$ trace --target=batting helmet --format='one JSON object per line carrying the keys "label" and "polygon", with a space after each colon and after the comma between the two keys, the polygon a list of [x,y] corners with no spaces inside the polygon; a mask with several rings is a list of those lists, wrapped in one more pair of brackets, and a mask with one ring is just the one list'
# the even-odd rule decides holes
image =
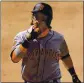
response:
{"label": "batting helmet", "polygon": [[47,16],[47,18],[46,23],[49,28],[51,28],[51,26],[50,26],[53,16],[52,7],[46,3],[39,3],[35,5],[32,12],[33,14],[39,12],[40,12]]}

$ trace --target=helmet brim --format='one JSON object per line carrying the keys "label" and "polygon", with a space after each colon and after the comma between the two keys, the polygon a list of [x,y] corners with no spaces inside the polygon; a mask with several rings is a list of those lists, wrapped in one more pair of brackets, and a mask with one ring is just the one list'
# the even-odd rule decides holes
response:
{"label": "helmet brim", "polygon": [[37,9],[30,12],[34,13],[39,12],[41,11]]}

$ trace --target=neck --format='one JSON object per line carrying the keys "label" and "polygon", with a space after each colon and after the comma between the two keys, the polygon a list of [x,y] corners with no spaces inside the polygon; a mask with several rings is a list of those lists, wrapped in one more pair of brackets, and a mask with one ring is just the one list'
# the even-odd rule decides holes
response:
{"label": "neck", "polygon": [[47,35],[49,32],[49,28],[47,28],[37,37],[40,38],[47,36]]}

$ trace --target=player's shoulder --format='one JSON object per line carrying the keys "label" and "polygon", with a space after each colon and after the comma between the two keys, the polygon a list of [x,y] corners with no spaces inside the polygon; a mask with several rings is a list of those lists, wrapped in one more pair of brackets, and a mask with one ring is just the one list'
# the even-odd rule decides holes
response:
{"label": "player's shoulder", "polygon": [[54,36],[57,40],[58,39],[64,40],[64,35],[62,33],[52,30],[54,32]]}
{"label": "player's shoulder", "polygon": [[28,31],[27,30],[23,30],[25,31],[18,32],[14,38],[15,39],[16,38],[20,38],[24,35],[26,35],[24,34]]}
{"label": "player's shoulder", "polygon": [[29,32],[29,34],[32,30],[32,26],[29,27],[29,28],[23,31],[17,33],[15,37],[13,38],[24,38],[26,33]]}

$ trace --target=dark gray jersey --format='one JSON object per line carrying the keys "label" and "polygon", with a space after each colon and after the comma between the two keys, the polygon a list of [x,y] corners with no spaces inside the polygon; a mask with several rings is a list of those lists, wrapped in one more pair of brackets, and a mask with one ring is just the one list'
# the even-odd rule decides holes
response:
{"label": "dark gray jersey", "polygon": [[[32,41],[31,42],[27,52],[25,56],[22,60],[22,76],[24,80],[29,81],[40,82],[38,81],[50,80],[56,78],[60,78],[61,76],[59,65],[59,54],[61,53],[60,57],[61,56],[63,56],[68,53],[68,49],[63,37],[61,34],[52,30],[50,30],[47,36],[43,38],[35,39]],[[19,45],[26,39],[25,36],[27,32],[31,32],[32,28],[31,26],[29,29],[19,33],[15,36],[14,41],[17,43],[15,44],[14,45],[12,49],[14,50]],[[63,50],[61,49],[64,48]],[[66,50],[65,48],[66,46]]]}

